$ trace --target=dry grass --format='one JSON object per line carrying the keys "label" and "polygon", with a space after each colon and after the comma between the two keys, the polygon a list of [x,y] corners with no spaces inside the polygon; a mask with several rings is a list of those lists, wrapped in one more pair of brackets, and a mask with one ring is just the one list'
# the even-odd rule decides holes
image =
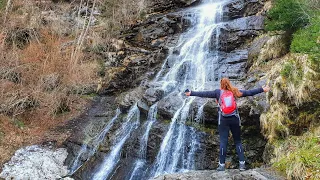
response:
{"label": "dry grass", "polygon": [[288,107],[284,104],[283,104],[279,102],[278,103],[271,105],[270,109],[268,112],[261,115],[260,119],[262,130],[262,132],[270,142],[280,137],[283,138],[287,137],[289,134],[288,124],[290,120],[288,118]]}
{"label": "dry grass", "polygon": [[[101,79],[97,74],[101,69],[108,73],[106,78],[109,82],[121,69],[102,69],[101,64],[96,57],[86,53],[85,48],[108,47],[110,43],[116,42],[115,37],[121,29],[129,27],[136,23],[138,18],[142,17],[145,12],[146,0],[77,0],[70,3],[63,1],[56,3],[50,0],[39,1],[35,0],[8,0],[0,16],[0,102],[0,164],[7,160],[16,150],[22,146],[38,143],[44,140],[58,140],[63,141],[69,133],[60,134],[49,130],[62,124],[72,117],[77,115],[84,110],[84,105],[89,101],[81,98],[81,94],[95,92],[96,87]],[[67,16],[73,18],[73,22],[70,22]],[[75,17],[71,17],[73,13],[77,13]],[[101,15],[95,15],[98,11]]]}
{"label": "dry grass", "polygon": [[[277,62],[272,65],[272,69],[268,71],[266,78],[267,82],[270,82],[272,91],[268,96],[268,100],[270,104],[270,109],[261,115],[260,119],[262,131],[264,135],[274,147],[273,156],[271,162],[276,169],[285,173],[288,179],[320,179],[320,158],[319,119],[318,104],[319,100],[317,95],[319,91],[319,81],[320,73],[311,69],[312,65],[307,55],[289,54],[280,59],[272,60]],[[300,131],[295,132],[296,128]]]}
{"label": "dry grass", "polygon": [[[319,76],[319,74],[311,69],[310,61],[308,60],[308,56],[294,55],[293,54],[285,57],[280,60],[269,72],[267,76],[268,82],[272,82],[272,94],[268,100],[270,104],[270,108],[268,112],[262,114],[260,118],[263,134],[270,140],[276,139],[280,137],[285,137],[289,135],[288,126],[292,123],[293,119],[289,120],[289,108],[293,106],[297,107],[301,106],[306,103],[311,102],[316,100],[311,97],[311,95],[318,92],[317,85],[318,81],[314,80],[314,76]],[[287,69],[284,68],[287,66],[291,67]]]}
{"label": "dry grass", "polygon": [[[58,30],[72,27],[69,23],[67,28],[65,23],[54,23],[55,21],[48,21],[49,24],[43,24],[41,10],[46,10],[49,6],[53,7],[51,0],[45,5],[35,1],[17,1],[13,0],[7,7],[7,15],[0,17],[7,23],[1,24],[0,43],[0,110],[0,164],[9,159],[15,150],[23,146],[41,142],[47,140],[53,140],[62,141],[68,136],[68,132],[62,133],[56,133],[50,130],[59,125],[63,125],[67,120],[83,112],[84,106],[89,101],[81,98],[82,93],[94,92],[94,88],[97,84],[98,80],[97,72],[98,64],[94,59],[85,57],[82,50],[85,46],[78,47],[76,54],[78,60],[74,62],[71,56],[77,46],[72,42],[79,37],[75,34],[66,35]],[[88,30],[81,42],[85,42],[92,31]],[[56,27],[52,28],[53,23]]]}

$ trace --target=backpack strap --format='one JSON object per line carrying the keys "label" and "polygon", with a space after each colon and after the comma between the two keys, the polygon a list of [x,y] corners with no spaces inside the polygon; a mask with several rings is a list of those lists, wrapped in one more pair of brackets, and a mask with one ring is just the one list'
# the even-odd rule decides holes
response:
{"label": "backpack strap", "polygon": [[219,111],[221,111],[220,102],[221,104],[221,96],[224,91],[225,90],[220,89],[219,100],[216,100],[217,104],[219,108]]}
{"label": "backpack strap", "polygon": [[221,90],[220,88],[219,100],[216,99],[216,100],[218,107],[218,125],[222,124],[221,123],[221,118],[222,112],[220,104],[221,100],[221,95],[223,92],[222,88]]}

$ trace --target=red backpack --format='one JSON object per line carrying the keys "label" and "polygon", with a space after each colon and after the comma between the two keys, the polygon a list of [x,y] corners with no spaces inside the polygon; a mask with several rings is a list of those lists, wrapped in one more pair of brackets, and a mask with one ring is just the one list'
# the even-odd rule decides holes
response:
{"label": "red backpack", "polygon": [[220,95],[219,102],[218,102],[220,109],[221,112],[223,116],[229,116],[236,115],[237,113],[237,105],[235,99],[235,98],[232,92],[227,90],[221,90]]}

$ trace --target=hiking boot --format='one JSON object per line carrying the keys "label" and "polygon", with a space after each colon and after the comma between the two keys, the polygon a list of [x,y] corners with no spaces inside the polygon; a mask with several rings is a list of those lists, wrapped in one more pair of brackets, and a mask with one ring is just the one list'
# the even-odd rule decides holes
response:
{"label": "hiking boot", "polygon": [[220,164],[219,162],[219,165],[217,169],[215,170],[220,171],[225,171],[225,164]]}
{"label": "hiking boot", "polygon": [[244,161],[240,161],[239,164],[239,170],[241,171],[245,171],[246,169],[245,162]]}

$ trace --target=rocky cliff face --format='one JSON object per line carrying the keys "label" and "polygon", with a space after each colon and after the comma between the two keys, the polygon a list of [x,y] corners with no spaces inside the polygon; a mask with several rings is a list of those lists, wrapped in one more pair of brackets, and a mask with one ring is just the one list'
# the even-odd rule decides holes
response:
{"label": "rocky cliff face", "polygon": [[[147,162],[149,166],[155,160],[161,144],[169,127],[168,120],[172,118],[174,112],[178,109],[182,102],[173,95],[164,98],[164,92],[160,89],[160,85],[149,82],[160,69],[170,50],[177,53],[181,50],[177,43],[181,34],[193,24],[190,11],[179,9],[199,4],[197,0],[174,0],[170,1],[154,0],[149,5],[149,14],[142,20],[133,25],[128,29],[122,31],[118,39],[114,40],[112,44],[108,44],[109,51],[99,51],[96,55],[105,60],[105,76],[103,80],[104,85],[100,93],[105,96],[97,98],[90,109],[80,117],[70,122],[69,129],[74,133],[64,144],[69,153],[65,163],[70,169],[76,158],[83,166],[72,176],[76,179],[85,179],[91,176],[89,172],[102,161],[103,157],[110,151],[111,141],[115,139],[116,131],[124,122],[116,120],[97,150],[92,147],[85,147],[86,151],[79,155],[84,144],[93,139],[101,132],[115,115],[118,105],[122,112],[127,112],[136,101],[141,113],[141,122],[145,121],[151,105],[158,101],[158,117],[151,130],[147,148]],[[219,49],[219,59],[214,72],[218,75],[232,79],[234,84],[241,88],[258,87],[266,82],[262,78],[266,75],[261,72],[255,75],[247,74],[247,70],[252,66],[251,57],[257,57],[259,49],[255,49],[256,45],[262,47],[270,39],[252,41],[256,37],[261,36],[264,28],[265,0],[237,0],[227,4],[223,10],[223,22],[219,29],[220,34],[212,34],[212,39],[219,35],[219,44],[212,42],[210,45],[211,49]],[[259,166],[263,163],[262,156],[266,142],[260,132],[259,116],[267,107],[264,95],[260,95],[255,98],[241,99],[238,104],[243,123],[243,142],[249,167]],[[212,169],[216,167],[218,160],[219,139],[218,141],[216,103],[209,99],[204,107],[204,124],[189,123],[190,127],[196,127],[196,135],[200,140],[199,149],[195,154],[195,169]],[[125,172],[132,168],[130,164],[134,159],[138,157],[139,143],[141,136],[142,126],[130,136],[132,137],[124,144],[119,165],[114,172],[119,175],[113,179],[125,178]],[[252,171],[236,175],[232,170],[225,178],[236,179],[250,177],[267,178],[256,171]],[[228,152],[228,167],[234,169],[237,165],[237,157],[231,145]],[[204,99],[197,99],[193,104],[189,115],[191,121],[199,109],[198,105]],[[195,173],[187,178],[204,177],[219,177],[220,174],[204,173]],[[165,66],[171,67],[172,63],[169,58]],[[96,154],[90,154],[93,148]],[[216,77],[215,86],[219,83]],[[162,178],[175,178],[170,176]]]}
{"label": "rocky cliff face", "polygon": [[[175,46],[181,33],[185,31],[193,22],[187,17],[191,14],[186,11],[175,11],[171,8],[157,3],[158,7],[151,10],[159,12],[155,14],[147,15],[146,19],[134,25],[128,30],[122,32],[120,39],[113,44],[113,51],[107,52],[106,62],[113,67],[107,71],[107,83],[102,92],[103,94],[116,93],[120,92],[126,89],[135,88],[119,95],[116,99],[122,110],[125,111],[137,101],[142,114],[147,113],[149,106],[158,101],[158,121],[151,130],[147,148],[148,154],[147,160],[151,163],[155,160],[156,156],[169,124],[165,122],[172,118],[174,112],[178,109],[181,102],[173,96],[162,99],[165,93],[156,84],[148,83],[149,80],[155,76],[167,54],[169,49]],[[265,9],[264,8],[264,1],[236,1],[225,6],[224,11],[225,22],[221,25],[218,48],[220,52],[219,64],[215,70],[220,75],[231,78],[236,85],[243,88],[247,87],[246,83],[256,81],[253,77],[247,77],[246,70],[250,64],[248,64],[249,49],[254,37],[261,35],[263,31]],[[265,106],[264,96],[260,94],[258,97],[239,101],[239,107],[243,122],[243,132],[244,144],[248,160],[249,166],[254,166],[262,163],[262,154],[266,143],[260,132],[259,114],[264,110],[260,108]],[[207,125],[198,128],[198,135],[201,140],[200,150],[196,152],[196,169],[214,169],[218,160],[218,133],[215,131],[217,122],[216,103],[210,99],[204,108],[204,118]],[[138,154],[139,133],[133,134],[133,138],[123,147],[123,166],[117,170],[120,172],[125,171],[129,168],[124,165]],[[81,147],[72,145],[73,143],[80,144],[82,140],[77,138],[83,136],[74,136],[67,144],[71,151],[69,159],[72,160]],[[229,161],[231,161],[230,167],[236,167],[237,157],[230,146],[228,153]],[[108,140],[102,145],[94,159],[99,159],[108,149],[109,144]],[[193,103],[194,108],[190,113],[190,117],[195,117],[198,108],[197,103]],[[87,176],[82,172],[87,171],[85,166],[78,173],[78,178]],[[214,126],[212,130],[205,130],[210,123]],[[180,49],[177,47],[172,50],[179,53]],[[93,126],[91,131],[97,132],[97,128]],[[164,9],[171,11],[170,13],[158,13],[166,11]],[[112,139],[112,134],[110,134],[107,139]],[[111,77],[112,71],[115,71],[115,75]],[[211,43],[212,48],[218,45]],[[254,86],[256,87],[263,84],[263,82]],[[170,67],[170,60],[166,64]],[[263,72],[259,76],[264,76]],[[198,102],[203,101],[199,99]],[[258,99],[262,101],[255,101]]]}

